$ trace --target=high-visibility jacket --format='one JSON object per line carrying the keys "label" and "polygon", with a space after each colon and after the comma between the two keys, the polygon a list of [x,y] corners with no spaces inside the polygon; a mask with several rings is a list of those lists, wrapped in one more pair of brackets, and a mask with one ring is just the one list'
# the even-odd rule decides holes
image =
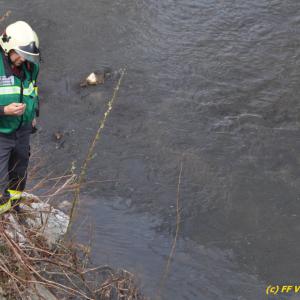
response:
{"label": "high-visibility jacket", "polygon": [[21,77],[15,76],[12,72],[8,58],[3,52],[0,47],[0,105],[4,106],[14,102],[19,103],[26,103],[26,108],[24,114],[21,116],[12,116],[0,115],[0,133],[10,134],[19,128],[22,124],[32,122],[36,115],[36,111],[38,107],[38,90],[36,84],[36,82],[39,70],[39,66],[35,64],[26,62],[22,64]]}

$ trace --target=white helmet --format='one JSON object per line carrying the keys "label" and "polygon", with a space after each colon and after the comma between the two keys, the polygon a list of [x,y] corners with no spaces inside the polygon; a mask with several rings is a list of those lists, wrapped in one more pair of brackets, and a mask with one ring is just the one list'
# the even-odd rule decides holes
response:
{"label": "white helmet", "polygon": [[32,29],[29,24],[23,21],[17,21],[7,27],[5,31],[0,37],[0,45],[6,54],[8,54],[10,50],[14,50],[21,56],[25,59],[34,63],[38,64],[40,60],[39,41],[37,34]]}

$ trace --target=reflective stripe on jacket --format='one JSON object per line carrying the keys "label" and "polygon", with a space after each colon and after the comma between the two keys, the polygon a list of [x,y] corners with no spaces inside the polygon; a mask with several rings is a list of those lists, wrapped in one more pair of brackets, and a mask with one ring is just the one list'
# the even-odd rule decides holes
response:
{"label": "reflective stripe on jacket", "polygon": [[18,129],[23,123],[29,123],[35,118],[36,110],[38,107],[38,93],[36,85],[36,81],[38,74],[39,66],[32,63],[28,64],[23,62],[21,78],[13,74],[10,65],[8,58],[3,52],[0,47],[0,105],[4,106],[13,103],[13,102],[26,104],[26,108],[23,116],[10,116],[0,115],[0,133],[11,133]]}

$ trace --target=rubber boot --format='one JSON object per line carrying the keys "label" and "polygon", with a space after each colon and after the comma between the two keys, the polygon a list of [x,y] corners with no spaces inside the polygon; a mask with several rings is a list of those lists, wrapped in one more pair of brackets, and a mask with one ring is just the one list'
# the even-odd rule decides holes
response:
{"label": "rubber boot", "polygon": [[21,211],[21,209],[19,205],[21,201],[21,197],[22,193],[21,191],[13,190],[10,189],[8,190],[10,197],[11,204],[12,208],[16,211],[14,212],[20,213]]}
{"label": "rubber boot", "polygon": [[10,193],[7,191],[5,191],[5,193],[1,195],[0,196],[0,214],[2,214],[11,209]]}

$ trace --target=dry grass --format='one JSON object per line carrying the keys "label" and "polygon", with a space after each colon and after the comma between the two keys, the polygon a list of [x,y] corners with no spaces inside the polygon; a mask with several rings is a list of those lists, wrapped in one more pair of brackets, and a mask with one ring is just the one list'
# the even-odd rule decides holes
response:
{"label": "dry grass", "polygon": [[[97,299],[104,300],[113,299],[132,300],[145,299],[141,294],[136,286],[134,276],[125,270],[114,270],[107,266],[96,267],[91,263],[90,256],[91,251],[90,246],[83,245],[73,240],[63,240],[58,243],[50,245],[42,234],[43,228],[38,230],[28,226],[26,220],[31,216],[27,214],[15,214],[11,212],[0,216],[0,299],[2,295],[7,299],[48,299]],[[37,181],[39,170],[43,164],[39,164],[31,167],[29,181],[33,187],[30,192],[43,190],[43,194],[38,197],[32,197],[22,201],[28,204],[32,202],[39,201],[54,203],[59,196],[73,192],[78,187],[76,175],[67,173],[57,177],[50,176]],[[24,236],[26,243],[16,237],[19,235]],[[36,179],[33,184],[32,178]]]}
{"label": "dry grass", "polygon": [[[11,212],[0,216],[0,299],[2,295],[7,299],[22,299],[27,300],[44,299],[49,300],[62,299],[127,300],[146,300],[137,287],[134,275],[125,270],[114,270],[108,266],[95,267],[90,260],[91,247],[83,245],[69,238],[51,245],[43,235],[43,228],[33,229],[26,221],[30,216],[25,214],[17,215]],[[57,203],[61,197],[75,193],[72,204],[70,216],[71,221],[78,201],[81,188],[97,182],[86,182],[85,177],[88,163],[91,159],[96,142],[100,137],[103,128],[111,110],[125,71],[122,71],[121,77],[114,91],[112,98],[108,103],[108,108],[103,118],[99,123],[99,127],[80,172],[78,177],[72,169],[67,171],[61,176],[54,176],[51,172],[41,179],[40,172],[45,164],[38,151],[32,153],[31,160],[35,163],[30,167],[27,184],[32,187],[26,191],[29,193],[37,193],[39,197],[33,196],[25,201],[41,201],[52,204]],[[23,241],[17,238],[22,235]],[[3,17],[8,17],[9,13]],[[103,182],[112,180],[104,180]]]}
{"label": "dry grass", "polygon": [[57,245],[53,248],[49,248],[41,236],[33,233],[28,230],[26,236],[30,244],[23,247],[18,244],[9,236],[5,230],[5,224],[1,221],[1,230],[0,239],[1,243],[0,258],[0,272],[2,289],[5,291],[5,296],[9,299],[32,299],[34,295],[38,296],[40,299],[45,298],[45,291],[38,292],[41,287],[47,287],[52,293],[54,298],[75,299],[142,299],[134,283],[133,275],[125,271],[121,271],[115,272],[111,269],[107,267],[95,268],[83,268],[81,264],[81,259],[84,254],[76,244],[62,245]]}
{"label": "dry grass", "polygon": [[[40,230],[34,230],[26,224],[27,215],[14,215],[11,213],[1,216],[0,223],[0,274],[1,286],[4,296],[8,299],[95,299],[123,299],[125,300],[144,299],[138,290],[135,284],[133,275],[124,270],[115,271],[106,266],[100,267],[92,267],[89,261],[90,248],[75,242],[61,242],[50,245],[42,234]],[[18,234],[25,238],[25,242],[17,239]]]}
{"label": "dry grass", "polygon": [[[26,224],[27,215],[13,215],[13,213],[8,213],[0,216],[0,298],[13,299],[42,299],[46,300],[57,299],[92,299],[107,300],[111,299],[134,300],[147,299],[141,295],[135,283],[134,275],[125,270],[115,271],[108,266],[96,267],[89,266],[89,260],[90,248],[75,242],[65,241],[50,245],[39,230],[34,230]],[[58,196],[75,190],[75,198],[71,211],[71,217],[73,217],[74,210],[79,199],[80,188],[89,183],[84,181],[87,165],[91,158],[96,141],[100,138],[106,120],[111,110],[125,70],[122,70],[120,79],[114,91],[112,99],[108,103],[108,108],[103,118],[100,122],[99,127],[93,142],[89,149],[87,157],[81,170],[80,177],[67,173],[59,177],[51,177],[51,173],[39,181],[38,171],[43,165],[42,160],[36,160],[35,165],[30,169],[29,179],[36,182],[28,192],[33,192],[41,189],[46,190],[45,194],[38,196],[48,203]],[[11,11],[7,11],[0,19],[0,23],[10,16]],[[19,235],[24,237],[26,242],[20,242],[15,238]]]}

